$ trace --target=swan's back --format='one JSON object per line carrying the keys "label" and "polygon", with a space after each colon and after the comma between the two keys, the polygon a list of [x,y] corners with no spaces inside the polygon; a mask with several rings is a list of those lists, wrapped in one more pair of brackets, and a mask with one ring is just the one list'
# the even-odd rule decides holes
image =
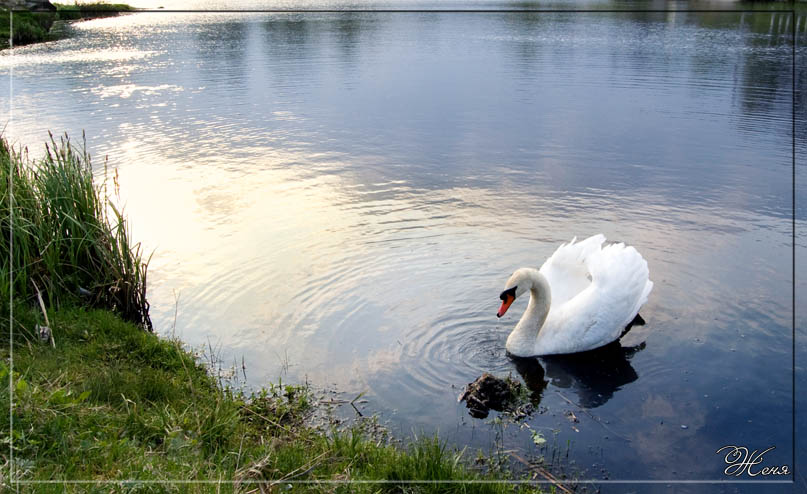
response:
{"label": "swan's back", "polygon": [[603,246],[605,239],[604,235],[599,234],[577,243],[563,244],[541,268],[541,273],[547,278],[551,289],[551,307],[545,323],[538,336],[535,353],[539,355],[580,352],[600,347],[619,338],[625,326],[631,322],[647,299],[654,284],[650,281],[647,263],[635,248],[620,243]]}

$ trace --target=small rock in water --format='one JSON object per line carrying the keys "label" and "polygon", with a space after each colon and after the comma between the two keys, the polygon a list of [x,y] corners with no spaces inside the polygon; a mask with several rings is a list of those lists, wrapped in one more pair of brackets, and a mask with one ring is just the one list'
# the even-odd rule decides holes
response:
{"label": "small rock in water", "polygon": [[681,425],[681,429],[685,429],[684,430],[688,429],[688,426],[686,425]]}

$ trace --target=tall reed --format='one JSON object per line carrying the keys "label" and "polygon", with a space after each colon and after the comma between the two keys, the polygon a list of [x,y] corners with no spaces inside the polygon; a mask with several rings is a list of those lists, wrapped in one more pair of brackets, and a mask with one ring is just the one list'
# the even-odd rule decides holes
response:
{"label": "tall reed", "polygon": [[81,301],[95,307],[110,309],[146,329],[152,330],[146,293],[148,259],[143,258],[140,244],[132,244],[125,219],[106,194],[106,173],[102,185],[95,184],[90,158],[84,148],[75,148],[66,135],[57,142],[51,133],[44,158],[36,160],[29,159],[26,151],[16,149],[3,137],[0,142],[0,304],[7,308],[13,292],[14,300],[34,299],[37,288],[53,308]]}

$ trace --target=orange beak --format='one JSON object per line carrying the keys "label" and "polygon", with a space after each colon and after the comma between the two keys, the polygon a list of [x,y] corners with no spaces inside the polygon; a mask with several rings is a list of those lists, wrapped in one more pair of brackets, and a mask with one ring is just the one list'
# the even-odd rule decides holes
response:
{"label": "orange beak", "polygon": [[497,317],[502,317],[506,312],[515,299],[513,296],[508,294],[503,302],[497,313]]}

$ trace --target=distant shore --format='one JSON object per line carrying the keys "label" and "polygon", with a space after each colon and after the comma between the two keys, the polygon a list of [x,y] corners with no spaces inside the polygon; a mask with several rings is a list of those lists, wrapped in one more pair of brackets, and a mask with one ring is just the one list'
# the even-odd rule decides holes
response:
{"label": "distant shore", "polygon": [[[0,49],[10,48],[9,39],[14,46],[18,46],[54,40],[58,38],[52,34],[52,26],[58,21],[75,21],[114,16],[124,13],[136,12],[135,8],[129,5],[120,3],[112,4],[108,3],[99,2],[95,3],[61,4],[52,4],[57,9],[53,11],[32,11],[6,10],[0,11]],[[13,26],[13,37],[10,27]]]}

